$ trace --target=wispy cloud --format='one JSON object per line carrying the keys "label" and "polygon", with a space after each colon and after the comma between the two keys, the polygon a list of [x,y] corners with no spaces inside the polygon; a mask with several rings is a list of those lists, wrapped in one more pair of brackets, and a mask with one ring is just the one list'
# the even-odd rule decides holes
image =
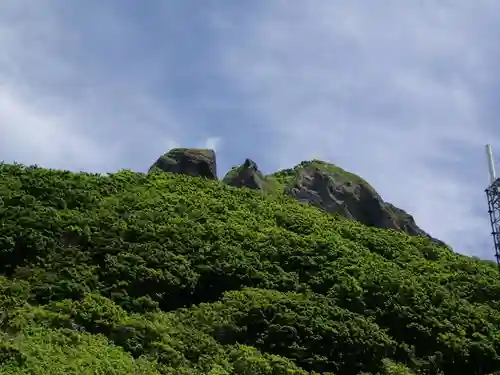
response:
{"label": "wispy cloud", "polygon": [[221,138],[219,137],[210,137],[204,142],[203,146],[204,148],[211,149],[215,151],[217,151],[218,146],[221,142]]}
{"label": "wispy cloud", "polygon": [[123,168],[145,171],[158,155],[176,146],[209,147],[218,150],[219,173],[251,156],[266,173],[315,157],[329,160],[366,178],[387,200],[413,214],[418,224],[435,236],[451,244],[457,251],[490,258],[491,249],[484,193],[488,178],[483,143],[491,142],[500,152],[499,113],[496,100],[500,91],[500,79],[497,73],[500,54],[496,36],[500,30],[500,2],[489,0],[422,1],[403,4],[395,0],[378,3],[355,0],[292,2],[286,0],[214,2],[201,7],[191,1],[182,2],[155,0],[140,4],[131,0],[70,2],[59,0],[0,2],[0,159],[75,170],[111,171]]}
{"label": "wispy cloud", "polygon": [[84,159],[87,166],[96,167],[107,156],[94,140],[88,137],[80,129],[67,126],[73,122],[71,116],[61,111],[57,114],[49,113],[42,108],[38,108],[37,103],[31,103],[22,97],[16,96],[16,93],[4,86],[0,94],[0,146],[3,155],[14,155],[16,159],[8,161],[29,161],[33,163],[38,160],[37,164],[52,168],[70,166],[77,169],[83,167],[80,162]]}

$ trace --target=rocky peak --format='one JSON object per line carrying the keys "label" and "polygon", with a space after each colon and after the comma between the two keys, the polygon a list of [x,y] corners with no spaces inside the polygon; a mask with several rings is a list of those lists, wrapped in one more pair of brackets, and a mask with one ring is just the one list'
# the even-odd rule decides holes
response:
{"label": "rocky peak", "polygon": [[187,175],[195,177],[201,177],[214,180],[217,179],[216,158],[215,151],[207,149],[183,148],[176,148],[163,155],[150,167],[149,172],[160,171]]}
{"label": "rocky peak", "polygon": [[260,190],[264,190],[266,183],[265,178],[258,168],[257,164],[252,160],[247,158],[243,164],[239,166],[235,167],[229,171],[223,179],[223,182],[229,185],[237,187],[246,187],[251,189]]}
{"label": "rocky peak", "polygon": [[420,235],[425,236],[440,244],[445,244],[432,237],[416,225],[413,217],[404,211],[384,201],[380,196],[365,180],[334,165],[317,160],[308,162],[303,162],[293,169],[275,175],[288,176],[285,180],[284,193],[293,197],[300,202],[310,204],[328,212],[340,214],[348,219],[358,221],[365,225],[379,228],[399,230],[414,236]]}

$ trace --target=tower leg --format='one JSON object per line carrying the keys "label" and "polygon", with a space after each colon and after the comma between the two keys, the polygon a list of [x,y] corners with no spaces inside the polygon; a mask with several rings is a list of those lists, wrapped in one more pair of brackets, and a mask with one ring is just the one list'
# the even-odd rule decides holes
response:
{"label": "tower leg", "polygon": [[494,243],[495,255],[499,271],[500,271],[500,178],[494,181],[486,191],[487,198],[488,202],[490,221],[492,230],[492,234]]}

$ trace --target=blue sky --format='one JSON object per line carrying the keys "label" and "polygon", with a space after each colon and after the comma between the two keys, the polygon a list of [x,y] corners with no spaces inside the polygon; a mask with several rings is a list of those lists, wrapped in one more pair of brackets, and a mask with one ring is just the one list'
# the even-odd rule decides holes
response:
{"label": "blue sky", "polygon": [[386,1],[336,0],[228,0],[224,1],[138,0],[20,0],[0,2],[0,160],[80,171],[110,172],[122,169],[146,171],[159,155],[176,146],[217,148],[219,176],[249,156],[267,173],[313,158],[328,160],[367,179],[385,199],[411,213],[422,228],[451,245],[458,252],[491,259],[493,254],[484,190],[489,180],[484,145],[490,142],[500,157],[500,44],[500,2],[494,0]]}

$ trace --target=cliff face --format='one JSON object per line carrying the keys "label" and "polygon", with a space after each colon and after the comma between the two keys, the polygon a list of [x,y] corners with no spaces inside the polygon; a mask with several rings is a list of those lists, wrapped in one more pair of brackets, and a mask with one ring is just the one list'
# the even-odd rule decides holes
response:
{"label": "cliff face", "polygon": [[[426,236],[438,244],[445,245],[442,241],[433,238],[419,227],[412,216],[403,210],[383,200],[373,187],[360,177],[334,165],[320,160],[307,161],[303,162],[291,169],[282,170],[267,176],[263,174],[253,160],[246,159],[244,163],[231,169],[222,180],[223,183],[240,188],[244,187],[261,191],[266,194],[284,194],[292,197],[302,203],[311,205],[330,213],[337,213],[348,219],[357,221],[367,226],[401,231],[413,236]],[[175,149],[160,157],[149,171],[161,171],[186,174],[197,177],[204,177],[210,179],[216,179],[216,163],[215,152],[211,150],[183,149]]]}

